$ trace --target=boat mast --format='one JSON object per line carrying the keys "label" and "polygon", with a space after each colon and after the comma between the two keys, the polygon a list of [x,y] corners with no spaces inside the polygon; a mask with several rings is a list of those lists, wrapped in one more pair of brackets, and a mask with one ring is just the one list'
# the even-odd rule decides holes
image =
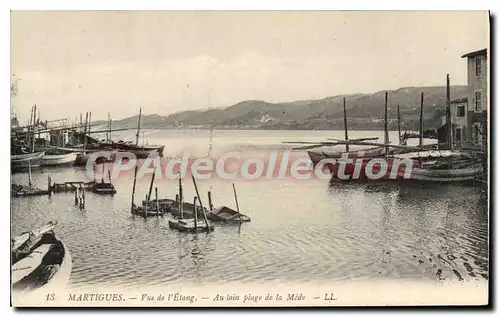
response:
{"label": "boat mast", "polygon": [[194,226],[195,232],[198,232],[198,217],[197,206],[196,201],[197,203],[197,197],[195,196],[193,200],[194,217]]}
{"label": "boat mast", "polygon": [[212,148],[213,144],[213,126],[212,123],[210,127],[209,142],[208,157],[212,156],[211,155]]}
{"label": "boat mast", "polygon": [[139,142],[140,129],[141,119],[142,110],[142,106],[141,105],[138,119],[138,123],[136,135],[136,146],[138,146]]}
{"label": "boat mast", "polygon": [[400,112],[400,108],[398,104],[397,106],[397,112],[398,128],[398,134],[399,144],[400,146],[402,142],[401,139],[401,125]]}
{"label": "boat mast", "polygon": [[424,94],[425,93],[421,92],[420,105],[420,116],[419,135],[419,146],[422,147],[423,147],[423,130],[424,126],[423,119],[423,108]]}
{"label": "boat mast", "polygon": [[111,139],[112,125],[112,119],[110,119],[109,124],[109,141],[112,142]]}
{"label": "boat mast", "polygon": [[[345,140],[348,141],[348,132],[347,123],[346,106],[346,100],[344,96],[343,100],[343,104],[344,120],[344,124]],[[346,152],[349,152],[349,147],[347,143],[346,146]],[[233,186],[234,188],[234,183]]]}
{"label": "boat mast", "polygon": [[180,219],[183,219],[183,197],[182,180],[181,173],[179,170],[179,215]]}
{"label": "boat mast", "polygon": [[33,118],[33,128],[32,143],[32,147],[31,152],[34,153],[35,149],[35,137],[36,119],[36,104],[34,105]]}
{"label": "boat mast", "polygon": [[156,169],[156,165],[152,176],[152,177],[150,185],[148,194],[147,199],[148,203],[149,202],[152,192],[153,184],[155,179]]}
{"label": "boat mast", "polygon": [[33,118],[33,106],[31,109],[29,122],[28,127],[28,133],[26,137],[26,147],[30,147],[31,140],[30,139],[31,135],[30,131],[33,130],[32,122]]}
{"label": "boat mast", "polygon": [[210,230],[210,225],[209,225],[207,217],[205,213],[205,209],[204,209],[202,201],[200,196],[199,193],[196,182],[194,176],[195,175],[192,175],[192,179],[194,184],[195,189],[198,200],[199,201],[202,212],[202,213],[204,220],[205,223],[207,227],[207,230]]}
{"label": "boat mast", "polygon": [[[88,128],[87,132],[89,138],[90,137],[91,123],[91,112],[89,112],[89,119],[88,124]],[[87,141],[87,136],[86,139]]]}
{"label": "boat mast", "polygon": [[448,149],[451,150],[453,149],[452,138],[452,129],[451,118],[451,114],[450,103],[451,105],[450,98],[450,78],[449,74],[447,74],[446,85],[446,121],[448,133],[447,141],[448,145]]}
{"label": "boat mast", "polygon": [[[110,130],[110,114],[108,111],[108,123],[107,121],[108,130]],[[109,141],[110,137],[109,136],[110,132],[106,132],[106,141]]]}
{"label": "boat mast", "polygon": [[87,144],[87,128],[89,113],[87,112],[86,114],[85,125],[83,134],[84,138],[84,145],[83,149],[82,154],[85,154],[85,152]]}
{"label": "boat mast", "polygon": [[[385,145],[389,144],[388,125],[388,117],[387,119],[388,113],[388,92],[385,92],[385,96],[384,115],[384,141]],[[387,157],[388,153],[388,147],[385,147],[385,154]]]}

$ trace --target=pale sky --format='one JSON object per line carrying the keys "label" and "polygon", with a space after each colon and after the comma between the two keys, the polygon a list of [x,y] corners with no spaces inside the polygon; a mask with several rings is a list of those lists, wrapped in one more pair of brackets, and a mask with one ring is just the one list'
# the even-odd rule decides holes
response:
{"label": "pale sky", "polygon": [[446,73],[450,73],[452,85],[466,84],[466,61],[460,57],[465,53],[489,47],[489,26],[487,12],[350,12],[184,12],[82,11],[78,12],[12,12],[11,17],[11,71],[18,79],[18,95],[11,100],[21,121],[28,120],[31,106],[36,103],[43,119],[72,118],[91,110],[93,119],[106,119],[108,111],[115,120],[137,114],[139,105],[143,105],[143,113],[167,115],[178,111],[229,106],[242,100],[255,99],[273,102],[316,99],[339,94],[371,92],[408,86],[444,85]]}

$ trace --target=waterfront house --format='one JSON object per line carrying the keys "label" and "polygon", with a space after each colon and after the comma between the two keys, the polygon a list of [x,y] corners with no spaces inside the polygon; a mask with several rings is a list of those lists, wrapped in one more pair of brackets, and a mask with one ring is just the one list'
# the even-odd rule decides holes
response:
{"label": "waterfront house", "polygon": [[[468,98],[459,99],[450,101],[450,113],[452,128],[452,133],[451,140],[454,145],[454,148],[459,148],[466,143],[470,139],[468,136]],[[442,126],[438,131],[439,143],[447,143],[447,137],[446,139],[447,132],[446,115],[441,117],[441,122]]]}
{"label": "waterfront house", "polygon": [[467,115],[467,140],[472,142],[474,144],[484,146],[487,138],[487,119],[488,97],[488,66],[487,49],[477,50],[463,55],[462,58],[467,58]]}

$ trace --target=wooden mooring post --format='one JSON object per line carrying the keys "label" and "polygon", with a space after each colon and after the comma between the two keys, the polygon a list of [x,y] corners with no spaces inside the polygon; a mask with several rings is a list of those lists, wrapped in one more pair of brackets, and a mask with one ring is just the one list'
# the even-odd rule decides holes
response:
{"label": "wooden mooring post", "polygon": [[193,200],[194,218],[194,228],[196,234],[198,231],[198,223],[197,206],[197,197],[195,196]]}
{"label": "wooden mooring post", "polygon": [[160,213],[159,208],[158,193],[158,189],[159,188],[155,187],[155,195],[156,209],[156,213],[158,217]]}
{"label": "wooden mooring post", "polygon": [[233,182],[232,186],[233,184],[233,189],[236,205],[239,218],[241,224],[242,220],[241,215],[238,202],[237,195],[235,187],[235,185]]}
{"label": "wooden mooring post", "polygon": [[212,198],[211,191],[208,191],[208,195],[209,207],[210,211],[214,211],[213,210]]}
{"label": "wooden mooring post", "polygon": [[50,175],[48,175],[48,187],[47,187],[49,198],[52,194],[52,184],[51,186],[52,181]]}

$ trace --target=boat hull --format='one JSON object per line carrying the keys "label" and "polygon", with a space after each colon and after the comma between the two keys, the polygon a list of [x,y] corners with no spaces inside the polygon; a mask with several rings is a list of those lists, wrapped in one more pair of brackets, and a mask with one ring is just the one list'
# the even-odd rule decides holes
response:
{"label": "boat hull", "polygon": [[94,183],[92,189],[94,193],[104,195],[112,195],[116,194],[116,190],[113,184],[109,183]]}
{"label": "boat hull", "polygon": [[194,219],[183,219],[181,220],[169,220],[169,228],[175,230],[177,230],[181,232],[191,233],[204,232],[209,232],[214,231],[214,227],[213,225],[209,223],[207,227],[207,225],[204,221],[198,220],[196,223],[196,227]]}
{"label": "boat hull", "polygon": [[24,277],[22,272],[17,272],[17,276],[13,281],[12,287],[14,293],[35,292],[46,292],[51,289],[60,290],[66,286],[70,278],[72,267],[72,261],[70,253],[67,247],[61,240],[57,238],[53,232],[48,232],[43,235],[39,243],[31,249],[31,252],[38,249],[48,248],[47,253],[38,258],[30,256],[31,253],[15,262],[13,269],[27,270],[25,267],[20,267],[23,260],[31,260],[33,268],[25,272]]}
{"label": "boat hull", "polygon": [[70,165],[74,165],[78,154],[76,153],[66,153],[68,154],[53,155],[49,154],[45,154],[43,157],[42,162],[42,166],[53,166]]}
{"label": "boat hull", "polygon": [[[182,218],[185,219],[193,219],[194,217],[194,205],[191,203],[184,202],[183,205],[183,213]],[[179,206],[178,202],[174,202],[173,204],[172,202],[170,209],[172,216],[176,217],[180,217],[180,213]],[[201,207],[197,206],[197,214],[199,219],[204,216],[201,210]],[[205,208],[204,207],[206,215],[209,211]]]}
{"label": "boat hull", "polygon": [[233,223],[250,222],[250,218],[248,216],[241,214],[234,210],[228,207],[222,206],[224,207],[220,207],[215,210],[208,213],[207,214],[207,218],[210,220],[220,222],[229,223]]}
{"label": "boat hull", "polygon": [[[374,147],[365,150],[353,151],[347,152],[349,158],[373,158],[380,157],[385,155],[385,147]],[[308,151],[309,157],[315,166],[323,160],[328,159],[338,159],[342,157],[346,152],[335,152],[313,151]]]}
{"label": "boat hull", "polygon": [[357,163],[345,163],[344,172],[340,171],[342,164],[325,164],[332,175],[331,181],[359,181],[363,182],[386,181],[406,181],[429,182],[459,182],[470,181],[483,173],[483,167],[479,164],[472,164],[466,167],[446,169],[421,168],[420,163],[416,160],[408,160],[403,161],[394,158],[380,159],[380,163],[384,161],[387,168],[382,170],[381,164],[372,161],[370,164],[371,159],[365,159]]}
{"label": "boat hull", "polygon": [[34,153],[18,155],[11,155],[11,171],[25,171],[29,169],[30,167],[33,168],[40,167],[42,163],[43,157],[45,153],[43,152],[36,152]]}

